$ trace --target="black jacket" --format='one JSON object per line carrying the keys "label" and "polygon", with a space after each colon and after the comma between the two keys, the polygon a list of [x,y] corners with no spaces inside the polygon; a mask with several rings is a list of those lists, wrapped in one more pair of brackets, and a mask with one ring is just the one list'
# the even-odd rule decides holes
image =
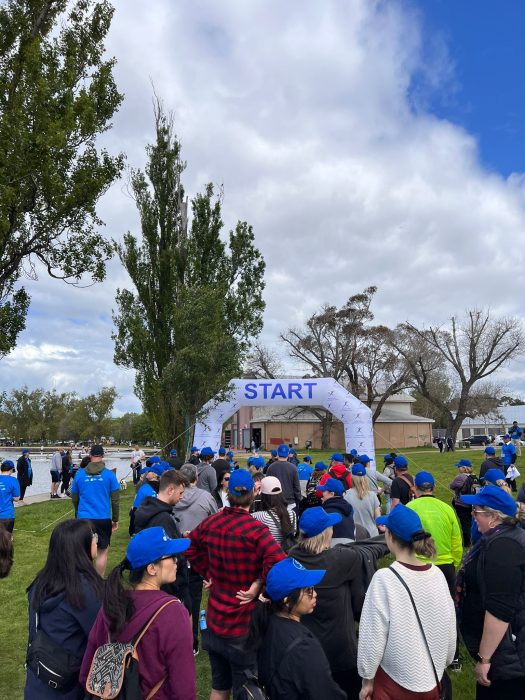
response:
{"label": "black jacket", "polygon": [[504,466],[503,461],[500,457],[495,456],[489,458],[482,462],[479,473],[479,478],[483,479],[484,474],[490,469],[499,469],[506,474],[507,468]]}
{"label": "black jacket", "polygon": [[341,496],[336,496],[326,500],[321,504],[324,510],[328,513],[339,513],[342,517],[342,521],[333,527],[333,538],[345,538],[353,540],[355,539],[355,526],[353,516],[353,507]]}
{"label": "black jacket", "polygon": [[271,700],[345,700],[347,696],[332,678],[328,661],[317,638],[302,624],[309,615],[303,617],[302,622],[298,622],[272,615],[258,654],[258,673],[260,681],[264,684]]}
{"label": "black jacket", "polygon": [[[170,538],[179,538],[182,536],[179,530],[175,516],[173,514],[173,507],[155,497],[149,496],[142,503],[135,512],[134,522],[135,534],[146,528],[158,526],[162,527]],[[189,575],[187,561],[184,555],[177,555],[177,579],[173,584],[169,584],[162,586],[162,590],[178,597],[184,603],[191,615],[191,601],[189,593]]]}
{"label": "black jacket", "polygon": [[25,483],[30,486],[33,479],[29,480],[29,471],[27,461],[24,456],[20,456],[17,461],[16,467],[17,473],[17,478],[20,483]]}
{"label": "black jacket", "polygon": [[316,585],[317,603],[313,613],[302,618],[301,623],[309,628],[319,640],[329,661],[332,672],[355,670],[357,665],[357,646],[356,623],[360,616],[367,588],[375,572],[378,559],[389,552],[382,535],[363,542],[338,545],[318,554],[309,553],[296,546],[290,550],[289,555],[298,561],[307,569],[327,569],[322,582]]}
{"label": "black jacket", "polygon": [[222,458],[217,458],[212,464],[212,465],[216,471],[217,475],[217,482],[219,483],[221,476],[226,472],[230,472],[230,464],[226,459]]}
{"label": "black jacket", "polygon": [[177,456],[170,456],[168,460],[169,465],[175,469],[175,470],[179,470],[182,466],[183,462],[181,458]]}

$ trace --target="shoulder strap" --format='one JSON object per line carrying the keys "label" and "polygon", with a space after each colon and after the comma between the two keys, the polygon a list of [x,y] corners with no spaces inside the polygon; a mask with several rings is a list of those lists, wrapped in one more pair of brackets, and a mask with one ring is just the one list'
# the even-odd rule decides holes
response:
{"label": "shoulder strap", "polygon": [[417,608],[410,589],[401,575],[390,565],[389,569],[399,580],[407,592],[409,596],[424,642],[431,662],[436,682],[438,689],[441,689],[441,683],[438,677],[428,642],[424,630]]}
{"label": "shoulder strap", "polygon": [[157,617],[165,608],[173,603],[178,602],[178,600],[174,599],[168,601],[158,608],[156,612],[152,615],[133,642],[134,650],[135,650],[144,635]]}
{"label": "shoulder strap", "polygon": [[414,484],[403,474],[400,474],[398,478],[402,480],[405,484],[406,483],[409,488],[410,491],[412,492],[414,488]]}

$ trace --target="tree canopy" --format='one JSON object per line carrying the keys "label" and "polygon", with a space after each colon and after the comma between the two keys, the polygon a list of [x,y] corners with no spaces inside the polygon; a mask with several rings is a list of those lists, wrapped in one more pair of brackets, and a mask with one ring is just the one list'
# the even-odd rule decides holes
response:
{"label": "tree canopy", "polygon": [[96,203],[120,173],[124,157],[97,148],[96,137],[110,127],[110,121],[122,99],[113,80],[114,59],[104,57],[104,42],[111,23],[114,8],[105,0],[6,0],[0,8],[0,357],[11,350],[25,322],[29,299],[19,281],[25,277],[35,278],[38,260],[51,276],[78,283],[84,275],[97,282],[105,276],[105,263],[112,253],[111,245],[98,230],[102,223],[96,212]]}

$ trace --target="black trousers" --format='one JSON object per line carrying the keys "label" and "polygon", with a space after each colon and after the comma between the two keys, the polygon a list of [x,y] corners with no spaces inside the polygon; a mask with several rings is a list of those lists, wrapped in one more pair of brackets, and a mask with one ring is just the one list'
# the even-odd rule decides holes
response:
{"label": "black trousers", "polygon": [[462,533],[463,541],[463,546],[466,547],[470,546],[471,542],[472,513],[472,507],[458,506],[453,499],[452,505],[458,517]]}
{"label": "black trousers", "polygon": [[[450,563],[448,564],[436,565],[443,573],[446,579],[449,589],[452,598],[454,599],[455,590],[455,586],[456,572],[454,564]],[[455,652],[454,657],[454,661],[459,660],[459,626],[456,624],[457,639]]]}
{"label": "black trousers", "polygon": [[509,680],[492,680],[489,687],[476,684],[476,700],[525,700],[525,677],[515,679]]}
{"label": "black trousers", "polygon": [[202,598],[203,586],[203,581],[202,577],[190,568],[189,577],[189,591],[191,602],[191,608],[193,635],[193,643],[194,649],[198,649],[199,641],[199,617]]}
{"label": "black trousers", "polygon": [[141,466],[140,462],[136,468],[134,465],[131,465],[132,473],[133,484],[136,485],[140,481],[140,477],[139,470]]}
{"label": "black trousers", "polygon": [[28,484],[27,480],[22,480],[18,479],[20,490],[20,500],[23,500]]}
{"label": "black trousers", "polygon": [[357,668],[348,671],[332,672],[332,676],[334,680],[346,694],[348,700],[358,700],[362,684],[362,681],[357,671]]}

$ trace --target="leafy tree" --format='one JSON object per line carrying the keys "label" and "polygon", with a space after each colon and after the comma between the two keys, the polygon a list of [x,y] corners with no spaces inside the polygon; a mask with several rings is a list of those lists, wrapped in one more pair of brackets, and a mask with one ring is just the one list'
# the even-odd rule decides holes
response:
{"label": "leafy tree", "polygon": [[[135,290],[118,290],[116,301],[118,309],[114,314],[115,363],[136,369],[135,390],[160,442],[165,445],[183,432],[189,440],[189,431],[201,406],[237,375],[250,340],[257,336],[262,326],[264,261],[255,246],[252,228],[245,222],[239,222],[226,243],[221,237],[223,222],[221,217],[222,199],[210,184],[191,201],[191,225],[188,224],[188,203],[180,180],[185,167],[180,157],[181,146],[174,133],[172,117],[164,113],[158,101],[155,108],[156,142],[147,147],[148,162],[145,172],[132,170],[131,185],[140,217],[142,241],[128,231],[117,251],[134,284]],[[181,450],[184,442],[179,438],[178,446]]]}
{"label": "leafy tree", "polygon": [[22,276],[36,277],[35,262],[40,260],[50,275],[75,283],[85,274],[97,282],[105,277],[105,261],[111,256],[111,246],[96,229],[101,222],[96,213],[96,203],[122,170],[123,158],[96,148],[96,136],[109,128],[111,119],[122,99],[113,80],[114,59],[104,59],[104,42],[114,10],[106,0],[7,0],[0,5],[0,347],[0,357],[14,347],[18,333],[23,329],[29,301],[27,292],[15,286]]}
{"label": "leafy tree", "polygon": [[[392,337],[392,342],[404,358],[410,369],[414,386],[422,397],[442,412],[446,422],[447,434],[455,440],[458,430],[465,418],[485,414],[497,405],[503,390],[493,383],[488,390],[487,379],[512,360],[522,355],[525,336],[521,321],[516,318],[494,318],[488,310],[471,310],[466,312],[463,318],[452,317],[448,326],[419,329],[408,323],[398,327]],[[441,376],[451,388],[451,395],[448,399],[443,396]]]}

